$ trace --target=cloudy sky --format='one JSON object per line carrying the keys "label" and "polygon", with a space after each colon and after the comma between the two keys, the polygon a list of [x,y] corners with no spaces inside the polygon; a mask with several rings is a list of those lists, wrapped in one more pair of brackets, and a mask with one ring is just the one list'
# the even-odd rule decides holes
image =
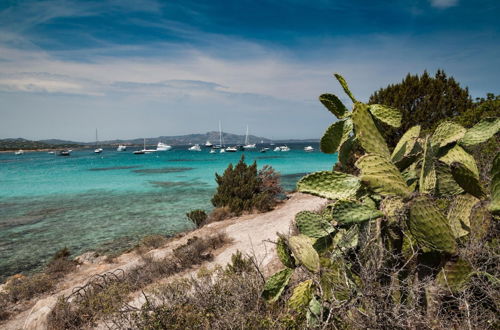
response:
{"label": "cloudy sky", "polygon": [[344,96],[331,73],[338,72],[344,75],[358,99],[365,101],[374,90],[399,81],[409,72],[420,73],[441,68],[469,88],[473,97],[483,96],[488,92],[500,93],[500,3],[496,0],[353,0],[349,1],[309,0],[214,1],[106,0],[89,1],[65,0],[0,0],[0,138],[21,137],[32,139],[54,138],[91,141],[97,127],[101,139],[148,137],[194,133],[216,130],[221,119],[225,131],[244,134],[247,123],[252,134],[274,138],[318,138],[333,119],[317,100],[319,93],[330,92]]}

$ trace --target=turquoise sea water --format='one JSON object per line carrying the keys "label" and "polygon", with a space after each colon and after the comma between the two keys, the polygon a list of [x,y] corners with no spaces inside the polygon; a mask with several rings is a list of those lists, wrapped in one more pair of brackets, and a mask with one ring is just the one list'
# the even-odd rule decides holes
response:
{"label": "turquoise sea water", "polygon": [[[210,199],[216,189],[215,172],[222,173],[229,163],[237,163],[242,153],[209,154],[206,149],[201,152],[189,152],[186,147],[175,147],[170,151],[135,156],[131,150],[122,153],[110,149],[97,156],[92,150],[73,151],[70,157],[61,157],[42,152],[32,152],[19,156],[9,153],[0,153],[0,281],[9,275],[40,269],[57,250],[67,246],[74,256],[90,250],[114,251],[132,246],[142,236],[153,233],[169,235],[192,228],[184,213],[197,208],[212,210]],[[265,165],[271,165],[282,174],[282,184],[288,189],[292,189],[297,181],[304,173],[331,169],[336,160],[336,156],[322,154],[318,151],[307,153],[303,151],[304,144],[290,144],[291,152],[273,152],[261,153],[257,150],[244,152],[247,162],[257,161],[259,168]]]}

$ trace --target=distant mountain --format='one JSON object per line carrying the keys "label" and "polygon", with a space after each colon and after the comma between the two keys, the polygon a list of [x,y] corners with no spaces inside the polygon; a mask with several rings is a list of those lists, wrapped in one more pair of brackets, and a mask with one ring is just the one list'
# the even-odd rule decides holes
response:
{"label": "distant mountain", "polygon": [[[78,147],[93,146],[96,142],[78,142],[66,140],[54,139],[46,139],[38,141],[33,141],[16,137],[15,139],[0,139],[0,150],[37,149],[55,149],[69,147]],[[215,131],[205,133],[174,136],[163,136],[146,138],[147,145],[156,145],[159,141],[172,145],[204,144],[208,140],[214,145],[219,144],[219,132]],[[300,140],[296,139],[284,140],[273,140],[263,137],[249,135],[249,142],[258,144],[263,143],[267,144],[272,142],[279,143],[305,143],[318,142],[320,139],[308,139]],[[106,146],[122,144],[129,145],[142,145],[145,138],[138,138],[134,139],[121,139],[102,141],[98,142],[101,146]],[[235,145],[244,144],[245,140],[245,135],[241,135],[229,133],[223,133],[223,140],[225,145]]]}

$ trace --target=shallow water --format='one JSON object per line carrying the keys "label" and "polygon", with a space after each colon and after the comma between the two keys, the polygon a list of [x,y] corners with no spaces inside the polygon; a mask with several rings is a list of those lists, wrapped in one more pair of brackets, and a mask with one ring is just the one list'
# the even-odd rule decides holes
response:
{"label": "shallow water", "polygon": [[[132,246],[142,236],[153,233],[169,235],[191,228],[191,224],[185,215],[190,210],[200,208],[208,211],[212,209],[210,199],[216,189],[215,172],[222,173],[229,163],[237,163],[242,153],[209,154],[207,149],[200,152],[188,152],[186,147],[178,147],[168,152],[134,155],[131,151],[121,152],[106,150],[100,155],[93,154],[92,150],[74,151],[70,157],[60,157],[42,152],[34,152],[16,156],[12,153],[0,153],[0,280],[12,274],[40,269],[57,250],[67,246],[74,256],[89,250],[116,251]],[[308,153],[303,152],[303,144],[290,145],[292,151],[283,153],[250,151],[245,152],[247,162],[257,161],[259,168],[265,165],[271,165],[282,174],[282,184],[287,189],[293,189],[298,179],[308,172],[331,169],[337,157],[316,152]]]}

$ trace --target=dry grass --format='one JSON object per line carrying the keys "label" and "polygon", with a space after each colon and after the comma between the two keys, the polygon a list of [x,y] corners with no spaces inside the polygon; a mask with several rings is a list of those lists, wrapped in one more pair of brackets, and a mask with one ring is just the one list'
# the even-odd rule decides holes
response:
{"label": "dry grass", "polygon": [[173,255],[159,260],[144,256],[140,265],[126,273],[122,272],[109,273],[93,277],[87,284],[68,297],[61,297],[49,318],[49,329],[76,329],[85,326],[95,326],[99,320],[106,320],[110,318],[124,306],[130,293],[141,289],[157,280],[183,271],[213,258],[211,252],[229,242],[224,233],[204,238],[193,237],[185,244],[175,249]]}

